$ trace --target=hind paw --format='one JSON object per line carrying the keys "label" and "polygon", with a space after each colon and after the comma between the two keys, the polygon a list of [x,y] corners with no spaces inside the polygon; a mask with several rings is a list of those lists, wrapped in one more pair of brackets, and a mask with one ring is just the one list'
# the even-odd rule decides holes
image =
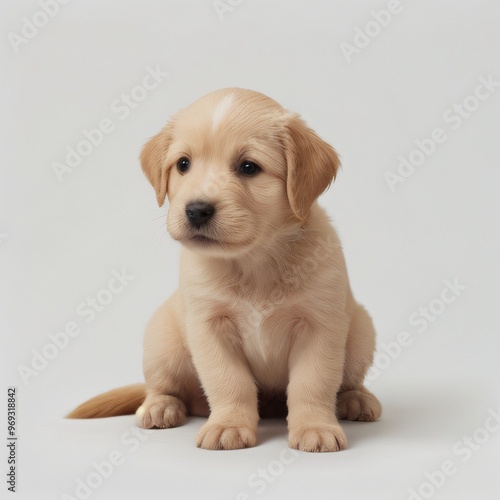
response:
{"label": "hind paw", "polygon": [[370,392],[367,389],[363,388],[363,390],[354,389],[339,393],[337,397],[337,417],[340,419],[355,421],[374,421],[380,418],[382,409],[378,399]]}
{"label": "hind paw", "polygon": [[140,427],[147,429],[152,429],[154,428],[161,429],[177,427],[185,423],[187,413],[185,404],[179,399],[173,396],[163,395],[156,395],[154,396],[148,396],[144,402],[136,412],[136,424]]}

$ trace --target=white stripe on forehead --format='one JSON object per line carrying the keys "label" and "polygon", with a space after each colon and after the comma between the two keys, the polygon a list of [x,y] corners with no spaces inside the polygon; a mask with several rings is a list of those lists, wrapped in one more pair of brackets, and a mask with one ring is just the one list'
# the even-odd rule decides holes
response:
{"label": "white stripe on forehead", "polygon": [[235,98],[235,93],[229,93],[218,103],[214,111],[212,118],[212,131],[215,131],[220,124],[227,113]]}

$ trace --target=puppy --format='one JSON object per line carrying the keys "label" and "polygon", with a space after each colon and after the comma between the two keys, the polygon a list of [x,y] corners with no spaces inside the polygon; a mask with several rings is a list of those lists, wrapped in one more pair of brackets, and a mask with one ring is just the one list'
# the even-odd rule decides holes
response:
{"label": "puppy", "polygon": [[179,289],[155,312],[145,332],[143,365],[146,383],[117,389],[92,399],[71,412],[69,418],[105,417],[136,412],[137,425],[144,428],[170,428],[184,424],[187,415],[209,416],[195,440],[198,447],[214,450],[254,447],[259,414],[287,412],[290,447],[309,452],[332,452],[346,448],[346,437],[337,419],[372,421],[379,419],[382,406],[362,384],[374,354],[375,334],[370,315],[353,299],[339,238],[316,200],[334,179],[341,163],[334,149],[310,130],[302,120],[265,95],[249,90],[233,88],[211,92],[175,115],[145,146],[141,155],[142,170],[154,188],[160,207],[167,196],[170,204],[167,219],[168,233],[182,244]]}

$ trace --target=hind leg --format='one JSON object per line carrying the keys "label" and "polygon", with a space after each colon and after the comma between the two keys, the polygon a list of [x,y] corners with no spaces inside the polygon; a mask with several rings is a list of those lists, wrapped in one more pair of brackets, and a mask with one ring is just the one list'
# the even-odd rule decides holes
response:
{"label": "hind leg", "polygon": [[337,417],[341,419],[363,421],[374,421],[380,418],[382,409],[378,399],[362,384],[367,371],[372,363],[375,346],[375,330],[371,318],[363,306],[357,305],[352,317],[346,347],[346,354],[342,384],[337,396]]}
{"label": "hind leg", "polygon": [[170,299],[157,309],[147,327],[144,342],[144,357],[143,361],[147,395],[145,400],[136,413],[136,422],[139,427],[148,428],[168,428],[180,426],[185,422],[187,414],[203,416],[208,416],[209,411],[188,351],[185,347],[175,312],[179,310],[178,297],[175,293]]}

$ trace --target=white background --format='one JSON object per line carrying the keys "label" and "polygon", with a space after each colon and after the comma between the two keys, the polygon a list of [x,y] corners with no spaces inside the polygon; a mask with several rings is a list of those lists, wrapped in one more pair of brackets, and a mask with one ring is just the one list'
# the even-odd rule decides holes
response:
{"label": "white background", "polygon": [[[21,32],[24,17],[31,19],[41,9],[36,1],[3,2],[1,19],[2,83],[1,98],[0,270],[2,393],[11,385],[19,387],[18,499],[58,499],[75,493],[78,478],[84,479],[114,451],[121,453],[123,463],[89,495],[93,499],[198,499],[275,498],[407,499],[411,488],[438,499],[499,499],[499,433],[481,431],[491,411],[499,412],[499,319],[499,137],[500,87],[495,90],[455,129],[442,115],[474,93],[481,77],[500,82],[500,41],[498,1],[401,0],[400,12],[348,62],[339,45],[353,42],[356,28],[364,29],[375,11],[387,8],[387,1],[243,1],[219,17],[212,1],[73,1],[68,4],[16,52],[8,37]],[[151,432],[138,447],[124,434],[133,430],[133,416],[93,421],[67,421],[62,417],[77,404],[106,389],[141,381],[142,331],[153,310],[176,288],[178,247],[165,233],[163,209],[157,209],[154,193],[141,172],[137,158],[143,143],[165,123],[170,114],[213,89],[237,85],[264,92],[301,116],[342,154],[343,168],[334,186],[321,199],[341,234],[355,295],[375,317],[380,353],[405,330],[412,339],[370,385],[385,407],[380,423],[345,423],[350,449],[337,454],[279,454],[287,447],[285,422],[261,422],[258,447],[250,450],[211,453],[194,447],[194,438],[203,419],[191,419],[184,428]],[[94,128],[107,117],[116,127],[61,183],[51,167],[82,139],[82,130]],[[399,156],[407,157],[436,127],[445,130],[446,140],[392,192],[384,176],[387,171],[397,172]],[[24,382],[18,372],[20,365],[31,367],[32,356],[71,320],[82,330],[44,369]],[[80,303],[105,288],[114,271],[124,269],[135,278],[89,323],[76,311]],[[141,82],[150,65],[169,74],[124,120],[110,105]],[[436,308],[446,280],[457,280],[465,289],[433,319],[417,327],[408,318],[433,301]],[[448,459],[456,466],[439,489],[422,483]],[[456,443],[474,432],[476,441],[467,446]],[[0,453],[2,478],[7,451]],[[0,498],[7,498],[6,484],[2,481]],[[259,473],[270,480],[255,481]]]}

